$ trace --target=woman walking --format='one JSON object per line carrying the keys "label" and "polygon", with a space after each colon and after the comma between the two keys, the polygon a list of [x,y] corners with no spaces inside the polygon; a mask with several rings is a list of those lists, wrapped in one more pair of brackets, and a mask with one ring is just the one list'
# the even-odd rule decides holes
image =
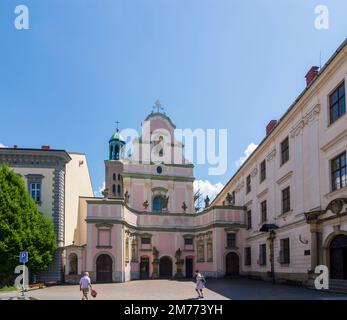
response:
{"label": "woman walking", "polygon": [[203,298],[204,298],[203,294],[203,290],[205,287],[205,283],[206,281],[204,277],[199,271],[200,270],[196,270],[195,272],[196,286],[195,290],[197,291],[198,295],[198,299]]}

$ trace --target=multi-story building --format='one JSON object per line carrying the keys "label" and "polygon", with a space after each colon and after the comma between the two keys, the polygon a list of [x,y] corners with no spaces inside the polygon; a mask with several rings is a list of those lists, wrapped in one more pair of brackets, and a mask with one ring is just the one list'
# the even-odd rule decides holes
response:
{"label": "multi-story building", "polygon": [[247,229],[241,229],[236,235],[234,254],[226,264],[234,267],[230,271],[244,275],[269,279],[274,274],[277,280],[288,280],[304,282],[310,279],[317,265],[326,265],[329,269],[331,279],[347,280],[347,164],[346,160],[347,144],[346,85],[347,65],[347,40],[338,49],[321,70],[315,66],[306,74],[307,86],[279,121],[271,121],[266,129],[266,136],[256,149],[237,171],[211,205],[231,204],[245,207]]}
{"label": "multi-story building", "polygon": [[58,249],[53,262],[47,270],[38,275],[38,281],[62,281],[64,276],[65,258],[65,246],[73,244],[74,233],[77,226],[80,196],[93,196],[93,192],[86,159],[84,154],[69,152],[69,153],[64,150],[56,150],[52,149],[48,146],[44,146],[40,149],[36,149],[18,148],[17,145],[12,148],[0,148],[0,166],[7,162],[9,167],[23,179],[28,191],[36,203],[39,211],[45,215],[52,219],[56,233],[58,244]]}

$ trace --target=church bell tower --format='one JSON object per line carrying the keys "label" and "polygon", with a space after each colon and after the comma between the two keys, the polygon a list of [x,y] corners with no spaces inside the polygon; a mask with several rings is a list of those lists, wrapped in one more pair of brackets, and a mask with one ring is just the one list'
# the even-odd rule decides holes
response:
{"label": "church bell tower", "polygon": [[123,185],[123,179],[121,174],[123,171],[123,164],[122,159],[124,159],[125,147],[126,142],[121,135],[118,126],[116,130],[109,140],[109,155],[108,160],[105,160],[105,188],[107,191],[107,198],[123,198],[124,194]]}

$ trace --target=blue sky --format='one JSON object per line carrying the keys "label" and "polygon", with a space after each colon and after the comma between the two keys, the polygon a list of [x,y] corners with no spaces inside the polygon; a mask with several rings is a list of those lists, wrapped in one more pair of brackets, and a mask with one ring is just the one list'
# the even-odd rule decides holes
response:
{"label": "blue sky", "polygon": [[[208,176],[208,166],[197,166],[195,172],[196,178],[224,184],[237,169],[236,163],[251,143],[258,144],[264,136],[266,124],[272,119],[278,119],[305,87],[305,74],[312,65],[319,65],[321,51],[323,64],[347,36],[347,2],[343,0],[208,0],[0,0],[0,142],[6,146],[35,147],[46,145],[71,151],[86,152],[94,189],[98,190],[104,179],[104,167],[103,160],[107,158],[108,140],[115,128],[115,121],[119,119],[122,128],[140,128],[140,123],[150,111],[154,101],[160,98],[168,114],[179,128],[228,128],[228,172],[221,176]],[[30,30],[19,31],[14,28],[14,8],[20,4],[28,5],[30,15]],[[313,9],[320,4],[328,5],[330,22],[329,30],[316,30],[314,23],[316,16]]]}

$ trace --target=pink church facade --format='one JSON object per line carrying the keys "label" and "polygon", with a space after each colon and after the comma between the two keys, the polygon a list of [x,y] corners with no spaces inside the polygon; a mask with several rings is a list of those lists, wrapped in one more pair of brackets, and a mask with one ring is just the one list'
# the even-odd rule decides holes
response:
{"label": "pink church facade", "polygon": [[76,231],[85,235],[80,237],[80,242],[66,248],[67,265],[66,272],[66,281],[74,282],[77,277],[69,277],[70,259],[72,255],[78,263],[78,275],[87,270],[94,282],[122,282],[138,279],[173,278],[192,278],[194,270],[198,269],[208,277],[221,277],[239,273],[239,256],[235,243],[240,243],[238,230],[245,227],[245,208],[231,205],[222,205],[210,206],[207,200],[204,211],[196,212],[194,204],[193,184],[194,180],[193,165],[183,158],[183,145],[174,138],[175,125],[165,114],[158,112],[149,115],[142,124],[142,136],[133,141],[133,154],[125,157],[125,142],[118,130],[109,142],[109,159],[105,161],[105,187],[104,198],[85,198],[85,217]]}

